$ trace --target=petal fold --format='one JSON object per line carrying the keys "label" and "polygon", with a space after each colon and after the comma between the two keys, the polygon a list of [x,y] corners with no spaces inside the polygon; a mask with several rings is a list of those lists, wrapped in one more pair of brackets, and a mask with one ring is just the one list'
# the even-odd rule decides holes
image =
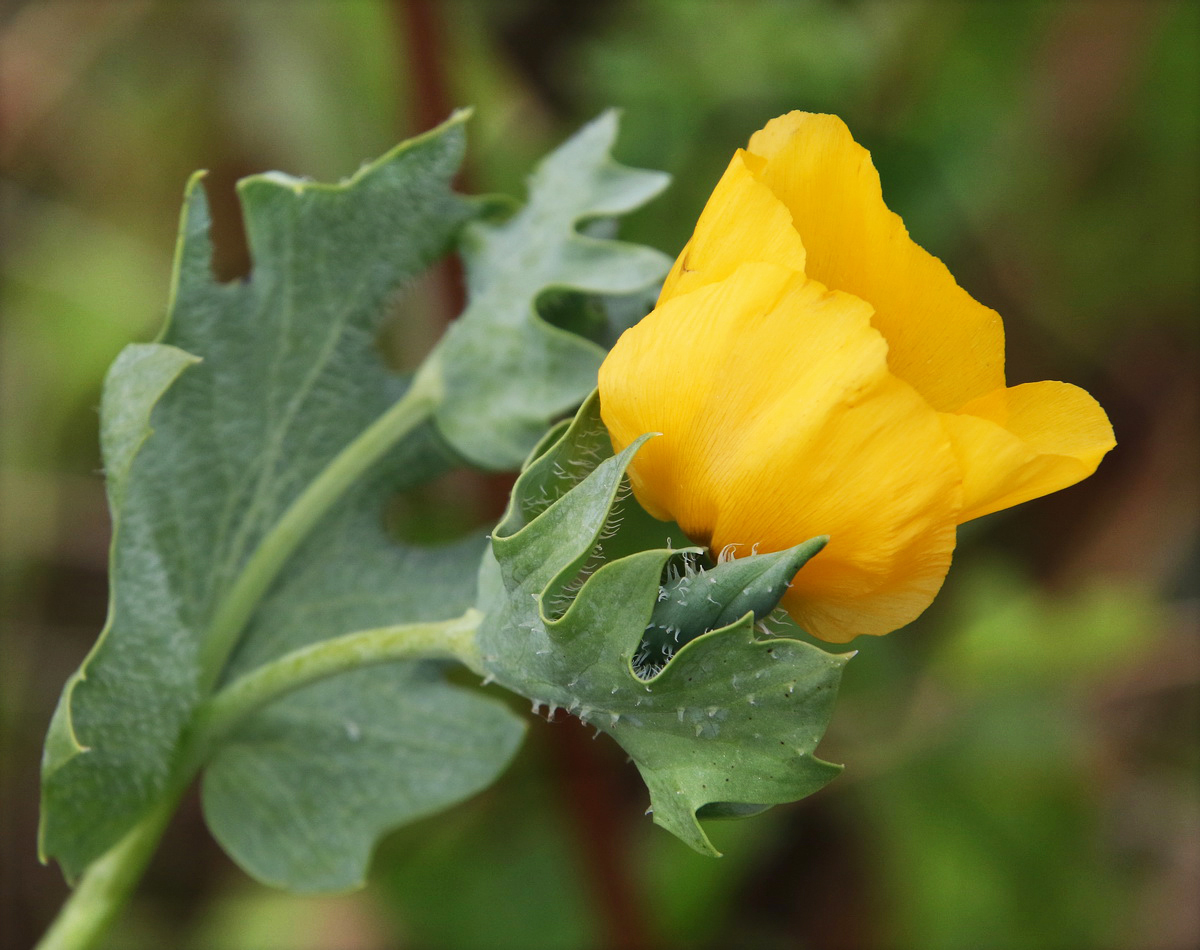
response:
{"label": "petal fold", "polygon": [[806,259],[804,246],[791,223],[791,213],[767,187],[757,180],[750,166],[761,169],[764,161],[739,149],[715,188],[699,218],[692,237],[682,251],[665,281],[658,302],[662,303],[675,296],[727,277],[743,262],[770,262],[803,273]]}
{"label": "petal fold", "polygon": [[942,262],[913,242],[901,219],[884,204],[879,176],[866,149],[856,143],[844,123],[835,116],[793,112],[773,120],[752,136],[747,150],[766,159],[759,178],[788,208],[807,253],[806,274],[831,288],[851,293],[875,307],[873,322],[889,343],[889,365],[893,373],[916,388],[937,410],[954,411],[967,402],[1004,386],[1004,337],[1000,316],[975,300],[960,287]]}
{"label": "petal fold", "polygon": [[942,415],[963,472],[964,502],[960,523],[1042,496],[1077,483],[1094,472],[1103,456],[1115,446],[1114,433],[1106,414],[1093,397],[1078,387],[1063,382],[1042,381],[999,390],[966,404],[958,413]]}

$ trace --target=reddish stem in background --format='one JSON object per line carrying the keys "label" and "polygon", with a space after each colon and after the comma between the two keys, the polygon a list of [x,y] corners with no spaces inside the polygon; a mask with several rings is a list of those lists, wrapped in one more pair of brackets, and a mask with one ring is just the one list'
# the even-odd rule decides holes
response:
{"label": "reddish stem in background", "polygon": [[628,830],[620,804],[624,798],[611,759],[577,719],[569,718],[544,730],[565,811],[586,872],[587,882],[603,928],[601,945],[612,950],[647,950],[662,943],[652,941],[650,922],[629,869]]}
{"label": "reddish stem in background", "polygon": [[[443,122],[452,113],[454,106],[447,82],[442,24],[430,0],[392,0],[393,20],[408,68],[412,96],[410,117],[416,132],[423,132]],[[461,263],[455,254],[438,265],[436,273],[441,322],[449,323],[465,306],[464,284]],[[470,190],[465,164],[455,179],[459,190]]]}
{"label": "reddish stem in background", "polygon": [[[548,730],[550,749],[566,809],[589,879],[588,883],[604,932],[604,945],[615,950],[650,950],[648,921],[629,872],[625,830],[618,805],[621,797],[612,768],[576,721]],[[438,9],[431,0],[391,0],[398,41],[407,60],[412,94],[412,118],[421,132],[443,121],[453,109],[447,78],[444,35]],[[464,284],[460,261],[454,256],[438,267],[439,304],[443,321],[448,324],[465,304]],[[486,507],[498,516],[503,510],[514,480],[509,475],[481,476],[480,497]],[[460,190],[468,190],[468,175],[464,168],[456,182]]]}
{"label": "reddish stem in background", "polygon": [[[411,94],[411,114],[402,120],[401,126],[416,125],[407,132],[422,132],[443,122],[455,108],[447,77],[447,47],[442,19],[432,0],[393,0],[391,4],[398,45],[407,64]],[[435,266],[434,273],[436,320],[444,327],[463,311],[466,304],[465,281],[461,259],[453,253]],[[514,480],[508,473],[492,474],[473,472],[469,475],[478,487],[462,500],[475,503],[479,522],[494,523],[503,515]],[[469,170],[465,161],[454,181],[458,191],[472,192]]]}

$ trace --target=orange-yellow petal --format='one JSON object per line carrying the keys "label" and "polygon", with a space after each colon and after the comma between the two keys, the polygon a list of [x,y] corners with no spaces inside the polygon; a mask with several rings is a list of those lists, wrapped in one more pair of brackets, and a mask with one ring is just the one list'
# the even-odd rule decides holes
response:
{"label": "orange-yellow petal", "polygon": [[762,160],[739,149],[711,195],[698,221],[693,235],[677,259],[663,286],[659,299],[660,304],[677,295],[729,276],[740,264],[755,261],[776,263],[802,273],[805,263],[805,249],[791,222],[791,213],[768,188],[757,180],[750,166],[761,168]]}
{"label": "orange-yellow petal", "polygon": [[1064,382],[1044,381],[999,390],[966,404],[959,412],[942,416],[963,472],[964,502],[960,523],[1048,494],[1081,481],[1094,472],[1103,456],[1115,446],[1114,432],[1103,409],[1086,391]]}
{"label": "orange-yellow petal", "polygon": [[600,370],[601,413],[618,450],[644,432],[662,432],[636,455],[629,472],[638,500],[655,515],[674,518],[689,536],[717,551],[733,543],[740,554],[781,549],[826,533],[830,544],[799,573],[783,603],[804,628],[824,639],[841,643],[860,633],[884,634],[914,619],[933,599],[950,564],[961,494],[957,463],[938,415],[914,389],[888,371],[886,342],[871,324],[871,309],[863,302],[775,264],[746,264],[725,280],[673,297],[621,337]]}
{"label": "orange-yellow petal", "polygon": [[758,176],[787,206],[808,255],[805,273],[829,287],[861,297],[876,310],[872,321],[888,341],[890,370],[918,390],[937,410],[955,411],[968,401],[1003,387],[1004,337],[999,315],[974,300],[956,282],[943,263],[913,242],[900,218],[885,206],[878,174],[867,151],[855,142],[845,124],[835,116],[793,112],[773,120],[752,137],[747,150],[767,160]]}

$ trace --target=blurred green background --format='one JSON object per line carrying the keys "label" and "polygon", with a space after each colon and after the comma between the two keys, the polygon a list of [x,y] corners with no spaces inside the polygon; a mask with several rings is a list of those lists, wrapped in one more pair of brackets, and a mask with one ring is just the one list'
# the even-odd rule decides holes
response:
{"label": "blurred green background", "polygon": [[[450,813],[396,833],[382,846],[366,892],[304,901],[254,885],[216,849],[189,800],[108,947],[231,950],[718,948],[1180,950],[1200,945],[1200,650],[1197,639],[1200,202],[1200,4],[1151,0],[841,0],[611,0],[607,2],[404,0],[34,0],[0,12],[0,159],[3,163],[2,496],[4,646],[0,668],[2,944],[30,946],[66,893],[58,871],[36,863],[37,766],[45,727],[61,685],[104,621],[107,520],[96,445],[96,408],[103,370],[126,341],[150,338],[163,315],[179,198],[190,171],[208,167],[222,276],[247,269],[232,184],[264,168],[335,180],[464,103],[476,106],[463,189],[518,194],[533,160],[607,105],[625,110],[618,158],[675,175],[672,190],[628,221],[624,236],[676,253],[731,152],[769,118],[793,108],[839,113],[875,158],[889,203],[971,293],[1006,318],[1010,383],[1049,378],[1081,383],[1110,411],[1120,445],[1088,483],[967,526],[944,594],[918,623],[888,638],[859,643],[822,755],[848,764],[845,774],[813,799],[713,831],[724,859],[703,859],[651,825],[640,780],[615,747],[568,723],[533,722],[529,743],[499,786]],[[494,517],[504,485],[463,477],[434,493],[448,525]],[[427,345],[436,312],[405,344]]]}

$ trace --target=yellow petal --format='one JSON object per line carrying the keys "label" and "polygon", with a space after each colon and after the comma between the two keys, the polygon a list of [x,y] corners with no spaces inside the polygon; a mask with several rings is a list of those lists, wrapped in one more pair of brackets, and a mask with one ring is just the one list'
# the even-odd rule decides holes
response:
{"label": "yellow petal", "polygon": [[873,322],[888,342],[890,370],[918,390],[937,410],[954,411],[968,401],[1003,387],[1004,338],[999,315],[972,299],[956,282],[943,263],[913,242],[900,218],[885,206],[878,174],[867,151],[855,142],[843,122],[835,116],[794,112],[773,120],[751,138],[748,151],[767,160],[758,177],[787,205],[808,255],[805,273],[833,289],[849,292],[868,302],[875,310]]}
{"label": "yellow petal", "polygon": [[964,406],[959,412],[942,416],[964,475],[964,509],[959,517],[960,523],[1048,494],[1081,481],[1094,472],[1103,456],[1116,445],[1111,425],[1101,406],[1084,390],[1064,382],[1044,381],[995,391]]}
{"label": "yellow petal", "polygon": [[739,149],[710,197],[698,221],[693,235],[677,259],[663,286],[659,299],[660,304],[674,296],[729,276],[741,263],[758,261],[776,263],[799,272],[804,270],[805,250],[791,222],[791,213],[753,174],[748,163],[761,168],[762,160]]}
{"label": "yellow petal", "polygon": [[783,603],[800,624],[818,637],[841,643],[860,633],[884,634],[914,619],[933,599],[950,564],[961,494],[957,463],[938,415],[914,389],[888,372],[886,343],[871,323],[871,310],[864,302],[773,264],[747,264],[727,279],[672,298],[622,336],[600,370],[601,412],[618,450],[644,432],[662,432],[635,456],[629,473],[639,502],[658,517],[672,516],[690,537],[718,551],[733,543],[738,554],[782,549],[819,534],[829,534],[831,543],[798,574]]}

